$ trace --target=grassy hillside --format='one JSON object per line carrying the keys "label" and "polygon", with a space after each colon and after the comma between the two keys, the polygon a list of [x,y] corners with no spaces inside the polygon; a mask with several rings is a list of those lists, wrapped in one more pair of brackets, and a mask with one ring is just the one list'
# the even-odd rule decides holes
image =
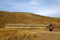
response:
{"label": "grassy hillside", "polygon": [[[14,23],[25,24],[46,24],[44,25],[52,23],[56,28],[60,29],[60,18],[53,18],[44,16],[38,15],[32,13],[24,12],[10,12],[4,11],[0,11],[0,27],[2,28],[8,23],[12,23],[16,24]],[[0,40],[60,40],[59,36],[60,38],[60,31],[58,31],[48,32],[50,31],[43,28],[44,29],[30,29],[32,30],[24,29],[16,29],[12,28],[14,29],[0,29]]]}
{"label": "grassy hillside", "polygon": [[56,28],[60,28],[60,18],[55,18],[47,17],[39,15],[33,14],[34,13],[22,12],[10,12],[4,11],[0,11],[0,27],[4,27],[6,25],[4,24],[11,23],[15,23],[28,24],[47,24],[51,23],[55,25]]}

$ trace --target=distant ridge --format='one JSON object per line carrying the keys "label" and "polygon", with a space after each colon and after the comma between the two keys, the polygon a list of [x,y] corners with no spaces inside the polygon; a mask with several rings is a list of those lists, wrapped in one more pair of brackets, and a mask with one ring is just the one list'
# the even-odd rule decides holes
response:
{"label": "distant ridge", "polygon": [[0,11],[0,27],[4,27],[6,25],[4,24],[11,23],[15,23],[13,24],[17,23],[21,24],[19,23],[24,24],[50,24],[51,23],[55,25],[57,27],[55,28],[60,28],[60,18],[55,18],[49,17],[38,15],[32,13],[26,12],[10,12],[4,11]]}

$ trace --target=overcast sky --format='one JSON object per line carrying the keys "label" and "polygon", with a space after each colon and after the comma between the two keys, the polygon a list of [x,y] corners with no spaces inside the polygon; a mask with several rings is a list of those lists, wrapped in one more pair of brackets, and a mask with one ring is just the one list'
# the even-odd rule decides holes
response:
{"label": "overcast sky", "polygon": [[41,15],[49,16],[56,17],[60,17],[60,0],[0,0],[0,10],[9,11],[22,12],[29,12]]}

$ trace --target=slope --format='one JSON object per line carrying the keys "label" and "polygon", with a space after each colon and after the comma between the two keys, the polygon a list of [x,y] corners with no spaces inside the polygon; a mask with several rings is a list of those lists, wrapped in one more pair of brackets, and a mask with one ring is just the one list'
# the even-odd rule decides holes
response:
{"label": "slope", "polygon": [[5,25],[5,24],[9,23],[13,23],[26,24],[50,24],[51,23],[55,25],[55,27],[60,29],[60,18],[53,18],[45,16],[37,15],[32,13],[26,12],[10,12],[4,11],[0,11],[0,27],[4,27]]}

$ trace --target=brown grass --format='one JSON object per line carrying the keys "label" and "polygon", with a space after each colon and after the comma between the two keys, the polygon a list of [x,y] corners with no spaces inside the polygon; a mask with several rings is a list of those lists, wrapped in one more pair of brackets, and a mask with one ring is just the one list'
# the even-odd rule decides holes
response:
{"label": "brown grass", "polygon": [[60,40],[60,32],[55,32],[43,31],[38,31],[40,30],[36,31],[32,30],[33,31],[29,30],[22,30],[18,29],[20,30],[14,29],[1,29],[0,32],[0,40]]}
{"label": "brown grass", "polygon": [[5,24],[9,23],[13,23],[26,24],[48,24],[53,23],[51,24],[55,25],[55,27],[60,29],[60,18],[55,18],[47,17],[39,15],[33,14],[34,13],[22,12],[10,12],[4,11],[0,11],[0,27],[4,27],[5,25]]}
{"label": "brown grass", "polygon": [[5,25],[5,24],[9,23],[13,23],[26,24],[47,24],[52,23],[56,28],[60,29],[60,18],[55,18],[47,17],[43,16],[30,13],[26,12],[10,12],[4,11],[0,11],[0,27],[3,29],[0,29],[0,40],[60,40],[60,31],[58,32],[56,31],[50,32],[46,29],[38,29],[40,28],[36,29],[4,29]]}

